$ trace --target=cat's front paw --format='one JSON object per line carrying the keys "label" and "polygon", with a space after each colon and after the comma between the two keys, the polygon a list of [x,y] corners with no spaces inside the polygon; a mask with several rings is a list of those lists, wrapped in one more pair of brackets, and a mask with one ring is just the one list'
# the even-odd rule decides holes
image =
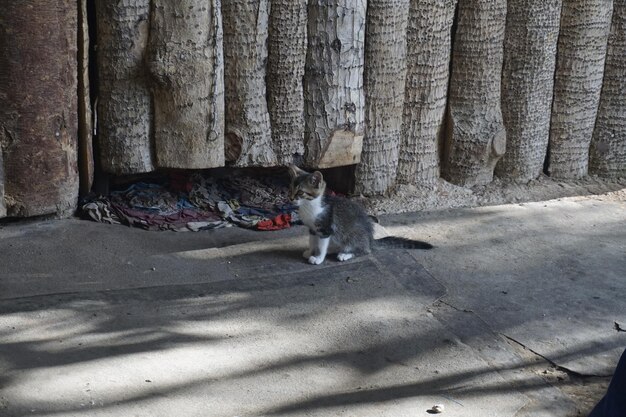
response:
{"label": "cat's front paw", "polygon": [[342,262],[353,258],[355,254],[351,253],[342,253],[344,252],[337,254],[337,259]]}
{"label": "cat's front paw", "polygon": [[313,252],[309,249],[306,250],[302,253],[304,254],[302,254],[305,259],[309,259],[311,257],[312,253]]}
{"label": "cat's front paw", "polygon": [[321,256],[311,256],[307,259],[310,264],[317,265],[321,264],[324,260],[325,257]]}

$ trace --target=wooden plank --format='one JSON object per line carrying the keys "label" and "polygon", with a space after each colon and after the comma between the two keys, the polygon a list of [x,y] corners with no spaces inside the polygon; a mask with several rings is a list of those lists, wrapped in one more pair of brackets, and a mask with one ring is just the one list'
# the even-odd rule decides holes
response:
{"label": "wooden plank", "polygon": [[80,185],[80,195],[86,195],[91,189],[94,177],[94,166],[92,136],[93,127],[92,120],[92,111],[90,99],[89,68],[89,31],[87,13],[87,0],[80,0],[79,6],[78,51],[78,150],[78,158]]}
{"label": "wooden plank", "polygon": [[356,135],[352,132],[343,130],[338,130],[331,135],[322,151],[321,157],[316,167],[320,169],[351,165],[360,163],[363,145],[363,135]]}

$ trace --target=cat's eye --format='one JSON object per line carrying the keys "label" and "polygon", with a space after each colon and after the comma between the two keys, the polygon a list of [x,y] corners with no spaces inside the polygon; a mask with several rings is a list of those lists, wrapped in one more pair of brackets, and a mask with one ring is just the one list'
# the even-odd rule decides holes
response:
{"label": "cat's eye", "polygon": [[290,195],[292,200],[298,199],[302,199],[303,198],[305,193],[302,190],[298,189],[296,190],[292,188],[290,191]]}

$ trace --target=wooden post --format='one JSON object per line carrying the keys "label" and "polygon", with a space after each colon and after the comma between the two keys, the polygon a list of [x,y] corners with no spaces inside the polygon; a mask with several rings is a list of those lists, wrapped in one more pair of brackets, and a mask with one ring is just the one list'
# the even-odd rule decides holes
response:
{"label": "wooden post", "polygon": [[500,104],[501,78],[503,58],[503,45],[506,16],[506,0],[459,0],[458,25],[454,43],[448,114],[447,120],[446,157],[443,173],[444,178],[458,185],[470,186],[486,184],[492,182],[495,165],[505,152],[506,138]]}
{"label": "wooden post", "polygon": [[504,51],[504,65],[502,79],[502,111],[507,134],[506,152],[496,167],[496,173],[499,177],[522,181],[528,181],[536,178],[542,173],[548,145],[550,129],[550,115],[553,97],[554,76],[562,0],[509,0]]}
{"label": "wooden post", "polygon": [[0,145],[0,218],[5,217],[7,213],[5,199],[4,184],[5,180],[4,175],[4,164],[3,159],[2,148]]}
{"label": "wooden post", "polygon": [[404,104],[403,125],[398,170],[398,182],[408,184],[433,184],[439,179],[440,141],[443,131],[447,99],[451,50],[451,33],[457,0],[411,0],[407,32],[407,71]]}
{"label": "wooden post", "polygon": [[308,40],[304,84],[305,116],[305,162],[310,167],[317,167],[328,144],[337,136],[342,136],[340,141],[345,142],[345,131],[356,140],[363,136],[365,103],[363,85],[365,40],[366,0],[309,0],[308,15]]}
{"label": "wooden post", "polygon": [[279,165],[288,165],[292,163],[300,163],[304,153],[304,110],[303,87],[302,81],[304,72],[307,42],[307,0],[272,0],[269,27],[267,82],[268,104],[274,151]]}
{"label": "wooden post", "polygon": [[605,63],[608,35],[610,30],[613,0],[568,0],[563,2],[555,81],[551,123],[549,159],[549,174],[557,178],[579,178],[588,174],[589,151],[599,104]]}
{"label": "wooden post", "polygon": [[395,183],[402,126],[402,120],[406,75],[406,31],[409,6],[409,0],[369,0],[367,13],[365,59],[364,88],[366,96],[365,113],[365,134],[361,162],[356,169],[356,193],[371,195],[386,193]]}
{"label": "wooden post", "polygon": [[78,23],[78,138],[78,158],[80,185],[80,195],[86,195],[91,189],[94,178],[93,131],[92,113],[90,93],[89,72],[89,29],[87,13],[87,0],[80,0],[79,4]]}
{"label": "wooden post", "polygon": [[3,1],[0,10],[0,54],[2,61],[0,68],[0,95],[2,102],[0,109],[0,147],[4,162],[4,200],[8,216],[31,216],[54,213],[65,216],[75,209],[78,193],[77,148],[77,2],[69,0],[52,0],[43,2],[32,0],[15,1]]}
{"label": "wooden post", "polygon": [[224,166],[224,103],[221,12],[219,0],[182,0],[162,2],[152,0],[150,19],[150,33],[147,50],[147,60],[154,100],[154,137],[157,166],[163,168],[199,169]]}
{"label": "wooden post", "polygon": [[144,64],[144,60],[148,38],[150,0],[130,0],[122,2],[106,0],[96,0],[98,46],[97,53],[99,87],[98,106],[98,140],[101,166],[104,171],[118,175],[150,172],[154,169],[151,145],[152,123],[152,103]]}
{"label": "wooden post", "polygon": [[272,134],[266,96],[266,76],[269,0],[227,0],[221,3],[224,22],[224,47],[226,114],[226,158],[236,166],[272,166],[277,163],[272,144]]}
{"label": "wooden post", "polygon": [[615,0],[613,14],[611,31],[608,40],[608,45],[603,84],[596,124],[590,150],[590,172],[601,176],[612,177],[626,176],[626,0]]}

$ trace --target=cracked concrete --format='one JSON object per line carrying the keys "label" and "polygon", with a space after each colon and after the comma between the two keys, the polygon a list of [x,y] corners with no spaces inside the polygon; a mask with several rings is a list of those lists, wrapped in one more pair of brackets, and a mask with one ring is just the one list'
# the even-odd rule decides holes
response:
{"label": "cracked concrete", "polygon": [[547,357],[533,350],[526,346],[522,343],[504,334],[501,335],[511,342],[526,350],[532,354],[542,359],[551,365],[553,369],[560,371],[574,377],[580,378],[591,377],[610,377],[612,374],[604,375],[585,375],[559,365],[551,360]]}
{"label": "cracked concrete", "polygon": [[582,197],[543,202],[450,211],[446,213],[424,214],[418,217],[401,215],[387,216],[382,222],[386,232],[431,239],[435,245],[447,249],[412,255],[448,288],[448,295],[442,300],[459,308],[473,311],[486,321],[494,331],[503,333],[561,366],[582,375],[610,375],[616,360],[626,344],[623,335],[614,329],[614,322],[624,322],[626,315],[622,294],[626,294],[626,204],[622,201],[604,201],[593,198]]}
{"label": "cracked concrete", "polygon": [[624,200],[589,197],[537,203],[381,217],[377,232],[429,240],[437,247],[431,251],[389,251],[343,263],[330,260],[320,267],[305,264],[299,255],[307,240],[303,227],[263,234],[232,228],[208,233],[154,233],[75,220],[0,225],[0,415],[5,416],[172,416],[376,416],[425,415],[434,404],[445,404],[445,414],[462,416],[561,417],[584,415],[600,397],[609,379],[588,376],[610,374],[626,344],[624,294],[626,290],[626,209]]}

